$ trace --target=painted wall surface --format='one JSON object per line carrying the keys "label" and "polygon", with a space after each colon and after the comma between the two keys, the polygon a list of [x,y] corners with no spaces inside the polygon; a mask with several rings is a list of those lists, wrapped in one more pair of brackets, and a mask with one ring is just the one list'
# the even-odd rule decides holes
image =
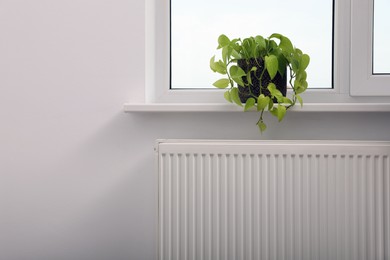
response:
{"label": "painted wall surface", "polygon": [[153,146],[157,138],[246,139],[329,139],[390,140],[390,113],[292,113],[277,127],[276,123],[270,123],[268,132],[261,136],[255,125],[257,118],[256,113],[124,113],[122,107],[125,102],[143,99],[144,77],[144,0],[105,0],[53,1],[1,0],[0,8],[0,260],[91,260],[154,259],[156,247],[156,179]]}

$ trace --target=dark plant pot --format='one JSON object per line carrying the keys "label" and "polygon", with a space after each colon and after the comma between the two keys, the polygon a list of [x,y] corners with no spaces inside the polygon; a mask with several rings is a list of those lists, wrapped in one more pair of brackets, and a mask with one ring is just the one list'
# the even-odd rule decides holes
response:
{"label": "dark plant pot", "polygon": [[[237,65],[241,68],[247,73],[255,66],[257,70],[251,72],[251,77],[252,85],[247,86],[249,87],[238,86],[239,92],[239,96],[242,103],[246,103],[247,99],[251,96],[250,94],[250,90],[256,97],[263,93],[266,96],[270,96],[270,93],[267,87],[269,83],[274,83],[279,91],[285,96],[287,92],[287,77],[286,73],[287,67],[283,77],[278,71],[275,77],[271,80],[268,72],[265,71],[262,78],[261,83],[262,88],[260,88],[260,82],[259,78],[264,68],[264,60],[261,58],[252,58],[247,60],[245,59],[241,59],[237,61]],[[246,77],[243,77],[243,82],[247,83]]]}

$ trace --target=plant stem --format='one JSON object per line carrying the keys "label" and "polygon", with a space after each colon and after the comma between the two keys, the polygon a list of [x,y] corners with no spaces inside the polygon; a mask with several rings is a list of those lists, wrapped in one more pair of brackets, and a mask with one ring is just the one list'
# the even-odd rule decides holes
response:
{"label": "plant stem", "polygon": [[289,67],[290,73],[290,77],[289,82],[292,88],[294,93],[293,98],[293,103],[287,106],[286,109],[286,110],[295,105],[296,103],[297,98],[296,97],[296,91],[294,86],[293,85],[292,81],[295,77],[295,74],[294,76],[293,71],[290,65],[288,65]]}
{"label": "plant stem", "polygon": [[264,109],[262,109],[259,120],[258,119],[257,124],[258,126],[259,122],[263,122],[263,117]]}

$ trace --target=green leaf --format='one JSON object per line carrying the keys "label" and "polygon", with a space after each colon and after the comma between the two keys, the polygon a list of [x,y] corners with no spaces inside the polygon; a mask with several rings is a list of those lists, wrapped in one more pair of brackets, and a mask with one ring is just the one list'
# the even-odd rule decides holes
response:
{"label": "green leaf", "polygon": [[266,125],[263,121],[259,121],[257,124],[261,133],[262,133],[266,130],[267,126]]}
{"label": "green leaf", "polygon": [[230,44],[235,44],[240,41],[240,38],[236,38],[230,41],[232,43]]}
{"label": "green leaf", "polygon": [[301,58],[300,70],[305,70],[309,64],[310,63],[310,59],[309,55],[305,54],[303,54]]}
{"label": "green leaf", "polygon": [[246,74],[244,70],[238,66],[234,65],[232,65],[229,70],[231,77],[241,77],[246,76]]}
{"label": "green leaf", "polygon": [[277,107],[273,107],[273,108],[269,110],[272,115],[276,117],[278,117],[278,112]]}
{"label": "green leaf", "polygon": [[215,56],[213,56],[210,60],[210,68],[213,72],[217,72],[224,75],[226,74],[226,65],[223,61],[219,60],[218,62],[215,62]]}
{"label": "green leaf", "polygon": [[278,33],[274,33],[268,38],[272,39],[270,38],[275,38],[280,40],[281,37],[284,37],[280,34]]}
{"label": "green leaf", "polygon": [[278,69],[278,60],[276,56],[274,55],[270,55],[265,57],[265,66],[269,74],[271,79],[272,79],[276,76]]}
{"label": "green leaf", "polygon": [[272,50],[277,48],[278,47],[277,43],[273,40],[269,40],[268,45],[268,50],[269,48],[272,52]]}
{"label": "green leaf", "polygon": [[301,71],[301,70],[297,72],[296,76],[296,80],[301,81],[301,82],[306,81],[307,77],[307,75],[306,71]]}
{"label": "green leaf", "polygon": [[245,58],[251,58],[255,57],[256,51],[256,46],[255,41],[253,37],[249,37],[251,38],[245,38],[242,43],[242,51],[244,55]]}
{"label": "green leaf", "polygon": [[221,79],[217,80],[216,82],[214,82],[213,86],[217,87],[218,88],[223,89],[229,86],[230,81],[228,80],[230,79]]}
{"label": "green leaf", "polygon": [[273,83],[269,83],[269,86],[268,84],[267,88],[270,92],[272,97],[275,97],[278,101],[279,102],[283,102],[283,98],[284,98],[283,94],[277,89],[275,84]]}
{"label": "green leaf", "polygon": [[294,84],[294,89],[296,94],[300,94],[304,92],[304,90],[305,92],[308,86],[308,83],[307,82],[303,80],[304,81],[295,80],[293,86]]}
{"label": "green leaf", "polygon": [[282,120],[284,117],[286,113],[286,107],[282,105],[278,105],[277,110],[277,115],[279,122],[282,121]]}
{"label": "green leaf", "polygon": [[264,94],[262,94],[258,97],[257,104],[257,110],[260,111],[266,108],[269,104],[270,98],[268,96],[264,96]]}
{"label": "green leaf", "polygon": [[269,99],[268,110],[271,111],[273,109],[274,105],[273,101],[271,98]]}
{"label": "green leaf", "polygon": [[303,53],[300,49],[296,48],[295,47],[295,51],[300,57]]}
{"label": "green leaf", "polygon": [[290,99],[286,97],[283,97],[282,101],[283,99],[283,103],[292,105],[293,103],[294,102]]}
{"label": "green leaf", "polygon": [[285,53],[289,53],[293,52],[294,48],[291,42],[287,37],[283,36],[282,36],[280,40],[280,42],[279,46],[282,50]]}
{"label": "green leaf", "polygon": [[217,72],[224,75],[227,73],[227,66],[223,61],[219,60],[217,63]]}
{"label": "green leaf", "polygon": [[293,71],[296,72],[299,70],[300,66],[300,64],[298,60],[296,59],[298,58],[292,58],[291,63]]}
{"label": "green leaf", "polygon": [[275,84],[273,83],[269,83],[267,87],[267,88],[270,92],[271,94],[277,89]]}
{"label": "green leaf", "polygon": [[226,91],[224,94],[224,98],[229,102],[232,103],[232,100],[230,95],[230,91]]}
{"label": "green leaf", "polygon": [[230,55],[235,59],[241,59],[242,58],[240,54],[238,54],[240,53],[236,51],[238,50],[232,49],[231,54]]}
{"label": "green leaf", "polygon": [[249,85],[252,85],[252,81],[251,72],[250,70],[246,75],[246,78]]}
{"label": "green leaf", "polygon": [[305,90],[302,85],[299,81],[295,80],[294,83],[294,87],[293,85],[294,91],[296,94],[300,94],[304,92]]}
{"label": "green leaf", "polygon": [[218,41],[219,44],[218,49],[222,48],[223,47],[228,46],[230,44],[230,40],[229,39],[226,35],[223,34],[219,36]]}
{"label": "green leaf", "polygon": [[231,89],[230,94],[232,101],[237,104],[237,105],[242,107],[243,106],[239,97],[238,90],[239,92],[238,88],[235,87]]}
{"label": "green leaf", "polygon": [[299,102],[301,106],[302,108],[303,106],[303,101],[301,96],[297,95],[295,96]]}
{"label": "green leaf", "polygon": [[242,79],[243,76],[247,76],[246,75],[245,71],[241,68],[235,65],[232,65],[229,70],[231,78],[238,84],[241,86],[243,86],[245,85]]}
{"label": "green leaf", "polygon": [[222,49],[222,58],[224,63],[226,64],[229,56],[229,46],[224,46]]}
{"label": "green leaf", "polygon": [[213,72],[217,72],[217,70],[215,60],[215,54],[210,60],[210,68]]}
{"label": "green leaf", "polygon": [[278,71],[283,77],[286,72],[287,65],[287,61],[285,57],[281,54],[277,57],[278,59]]}
{"label": "green leaf", "polygon": [[247,110],[254,106],[256,101],[255,100],[254,98],[248,98],[248,99],[245,104],[244,111],[249,111]]}
{"label": "green leaf", "polygon": [[255,41],[260,51],[265,50],[266,48],[266,44],[265,39],[261,36],[256,36],[255,39]]}

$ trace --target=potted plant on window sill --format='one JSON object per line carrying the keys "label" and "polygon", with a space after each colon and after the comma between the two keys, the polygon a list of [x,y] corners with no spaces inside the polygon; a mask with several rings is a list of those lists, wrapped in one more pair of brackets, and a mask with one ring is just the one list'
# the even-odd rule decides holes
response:
{"label": "potted plant on window sill", "polygon": [[[288,109],[294,106],[297,101],[303,106],[303,101],[300,95],[308,88],[306,68],[309,66],[310,59],[309,55],[305,54],[299,49],[294,47],[289,38],[276,33],[267,38],[259,36],[231,40],[225,35],[218,36],[218,45],[217,49],[221,49],[221,57],[217,62],[214,55],[210,61],[210,66],[211,70],[226,76],[216,81],[213,85],[218,88],[227,90],[224,94],[225,99],[230,102],[238,105],[244,108],[244,112],[253,107],[260,112],[260,117],[257,124],[261,132],[267,130],[263,118],[264,111],[268,111],[273,115],[277,117],[280,122],[283,119]],[[287,91],[287,68],[289,71],[289,81],[292,91],[291,97],[286,97]]]}

